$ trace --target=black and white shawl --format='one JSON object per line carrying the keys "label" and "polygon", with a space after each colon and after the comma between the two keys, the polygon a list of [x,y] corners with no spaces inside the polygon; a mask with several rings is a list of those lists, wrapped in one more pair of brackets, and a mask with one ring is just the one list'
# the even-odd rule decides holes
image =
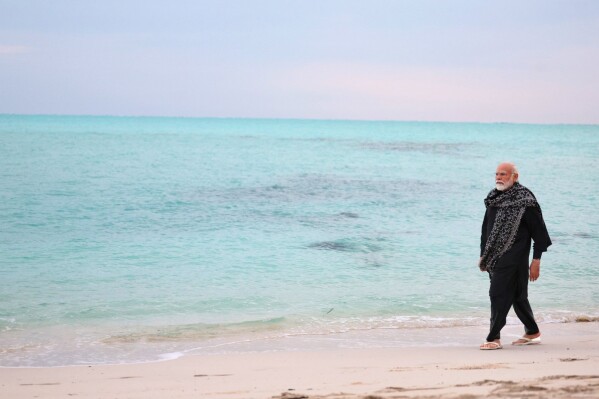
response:
{"label": "black and white shawl", "polygon": [[486,207],[498,207],[494,224],[486,242],[479,265],[480,269],[492,273],[498,259],[506,253],[511,248],[514,243],[521,220],[527,207],[540,207],[533,193],[527,188],[516,181],[511,188],[505,191],[501,191],[496,189],[491,190],[484,201]]}

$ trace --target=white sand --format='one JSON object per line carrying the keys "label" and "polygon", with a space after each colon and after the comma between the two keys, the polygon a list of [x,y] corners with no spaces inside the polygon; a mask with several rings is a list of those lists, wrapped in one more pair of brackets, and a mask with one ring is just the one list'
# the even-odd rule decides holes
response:
{"label": "white sand", "polygon": [[[154,363],[104,366],[76,366],[53,368],[0,368],[0,397],[5,398],[185,398],[364,398],[474,398],[486,396],[512,398],[599,398],[599,323],[541,324],[543,344],[518,348],[508,344],[511,338],[517,335],[521,327],[509,326],[504,331],[504,349],[495,351],[480,351],[477,346],[482,340],[480,327],[471,329],[472,344],[463,344],[464,329],[455,329],[456,335],[462,336],[457,346],[362,349],[342,349],[336,348],[287,352],[261,352],[188,356],[175,360]],[[426,329],[423,335],[450,334],[452,329]]]}

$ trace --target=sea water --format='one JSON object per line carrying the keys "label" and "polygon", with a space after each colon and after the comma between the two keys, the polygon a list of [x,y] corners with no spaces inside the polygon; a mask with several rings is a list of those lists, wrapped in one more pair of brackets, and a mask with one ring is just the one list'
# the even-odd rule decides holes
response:
{"label": "sea water", "polygon": [[[477,269],[484,196],[493,188],[496,164],[507,159],[518,163],[521,183],[533,190],[540,203],[553,244],[542,258],[541,278],[530,286],[530,299],[540,323],[596,320],[599,315],[599,271],[595,262],[599,257],[599,126],[347,121],[0,115],[0,366],[43,366],[151,361],[193,351],[269,350],[271,340],[300,335],[307,346],[313,337],[335,337],[355,331],[371,331],[370,340],[345,340],[345,346],[379,345],[405,331],[452,326],[475,326],[483,332],[489,317],[488,276]],[[286,350],[285,340],[278,340],[276,350]]]}

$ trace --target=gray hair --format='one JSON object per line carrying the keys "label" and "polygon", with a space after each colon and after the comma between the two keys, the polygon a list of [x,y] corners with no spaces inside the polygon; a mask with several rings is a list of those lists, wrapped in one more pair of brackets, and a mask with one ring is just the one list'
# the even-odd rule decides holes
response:
{"label": "gray hair", "polygon": [[518,174],[519,176],[519,172],[517,166],[516,167],[515,163],[509,161],[507,162],[503,162],[506,164],[510,165],[510,166],[512,169],[512,174]]}

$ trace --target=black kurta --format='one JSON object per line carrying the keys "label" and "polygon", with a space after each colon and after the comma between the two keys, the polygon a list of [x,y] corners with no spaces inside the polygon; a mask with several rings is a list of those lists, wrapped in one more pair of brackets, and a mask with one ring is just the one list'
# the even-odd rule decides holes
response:
{"label": "black kurta", "polygon": [[[527,334],[536,334],[538,330],[528,299],[529,258],[531,246],[531,241],[534,241],[533,252],[533,259],[540,259],[542,254],[552,244],[544,222],[540,209],[536,207],[527,207],[520,223],[514,243],[510,249],[502,256],[498,260],[492,273],[489,293],[491,300],[491,329],[486,341],[492,341],[500,338],[500,331],[505,324],[507,315],[512,304],[517,315],[524,325]],[[486,211],[482,226],[481,239],[481,257],[488,237],[494,225],[497,211],[497,207],[489,207]]]}

